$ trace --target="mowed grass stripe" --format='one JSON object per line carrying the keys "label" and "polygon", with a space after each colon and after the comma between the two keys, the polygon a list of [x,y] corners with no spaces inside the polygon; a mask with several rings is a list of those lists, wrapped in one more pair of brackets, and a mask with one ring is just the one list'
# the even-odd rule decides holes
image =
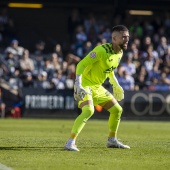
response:
{"label": "mowed grass stripe", "polygon": [[0,119],[0,162],[5,165],[7,165],[15,170],[87,170],[91,170],[95,169],[100,170],[108,170],[112,169],[121,170],[153,170],[168,170],[170,166],[170,122],[142,121],[121,121],[119,130],[118,137],[122,142],[131,146],[131,150],[121,149],[110,149],[106,148],[106,144],[108,132],[108,124],[106,120],[89,120],[82,132],[77,139],[77,145],[81,152],[69,152],[64,150],[63,147],[69,136],[72,125],[74,120],[44,119]]}

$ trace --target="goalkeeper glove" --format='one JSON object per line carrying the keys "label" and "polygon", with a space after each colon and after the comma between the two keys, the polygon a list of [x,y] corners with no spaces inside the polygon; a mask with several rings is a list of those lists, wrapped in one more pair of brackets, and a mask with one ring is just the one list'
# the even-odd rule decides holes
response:
{"label": "goalkeeper glove", "polygon": [[84,88],[83,88],[81,84],[82,84],[82,80],[80,79],[82,79],[81,75],[76,75],[76,78],[74,88],[74,97],[76,101],[78,101],[83,100],[86,94],[88,94]]}
{"label": "goalkeeper glove", "polygon": [[124,99],[124,92],[123,88],[119,85],[113,85],[113,90],[114,96],[117,101],[122,101],[120,100]]}

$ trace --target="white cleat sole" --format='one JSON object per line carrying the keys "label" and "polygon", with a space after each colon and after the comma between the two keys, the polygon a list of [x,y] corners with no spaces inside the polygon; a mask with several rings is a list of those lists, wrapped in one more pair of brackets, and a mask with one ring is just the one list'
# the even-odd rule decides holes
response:
{"label": "white cleat sole", "polygon": [[131,148],[127,145],[121,144],[114,144],[108,141],[106,146],[108,147],[106,148],[116,148],[125,149],[129,149]]}
{"label": "white cleat sole", "polygon": [[65,150],[70,151],[79,151],[79,149],[77,147],[73,146],[69,146],[65,145],[64,148]]}

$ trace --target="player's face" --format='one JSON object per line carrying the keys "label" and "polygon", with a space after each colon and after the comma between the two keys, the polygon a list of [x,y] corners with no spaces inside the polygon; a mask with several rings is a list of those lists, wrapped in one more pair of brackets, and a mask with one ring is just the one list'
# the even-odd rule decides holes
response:
{"label": "player's face", "polygon": [[117,34],[115,42],[117,46],[119,46],[122,50],[126,50],[128,45],[129,39],[129,32],[127,31],[121,31]]}

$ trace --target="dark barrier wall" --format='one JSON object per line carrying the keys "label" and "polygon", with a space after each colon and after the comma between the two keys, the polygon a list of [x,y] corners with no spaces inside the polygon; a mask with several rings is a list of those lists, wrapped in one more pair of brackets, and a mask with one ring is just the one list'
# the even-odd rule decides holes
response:
{"label": "dark barrier wall", "polygon": [[[79,114],[79,110],[77,109],[77,105],[73,97],[73,90],[55,90],[33,89],[22,89],[24,98],[24,107],[25,105],[24,117],[59,117],[63,118],[68,117],[73,118]],[[137,91],[139,92],[131,91],[125,91],[125,99],[120,103],[124,109],[122,117],[124,119],[155,119],[159,120],[168,119],[170,120],[170,96],[169,91]],[[109,114],[104,110],[100,111],[102,112],[95,111],[94,118],[107,118]]]}
{"label": "dark barrier wall", "polygon": [[145,118],[158,119],[170,119],[170,91],[144,91],[132,92],[129,91],[125,92],[125,98],[122,104],[124,109],[124,115],[125,117],[134,118]]}
{"label": "dark barrier wall", "polygon": [[74,114],[75,116],[78,114],[78,110],[76,104],[76,103],[73,97],[73,90],[59,90],[53,89],[47,90],[39,88],[37,89],[33,89],[23,88],[22,91],[24,103],[24,107],[25,107],[23,116],[26,117],[64,117],[73,117]]}

